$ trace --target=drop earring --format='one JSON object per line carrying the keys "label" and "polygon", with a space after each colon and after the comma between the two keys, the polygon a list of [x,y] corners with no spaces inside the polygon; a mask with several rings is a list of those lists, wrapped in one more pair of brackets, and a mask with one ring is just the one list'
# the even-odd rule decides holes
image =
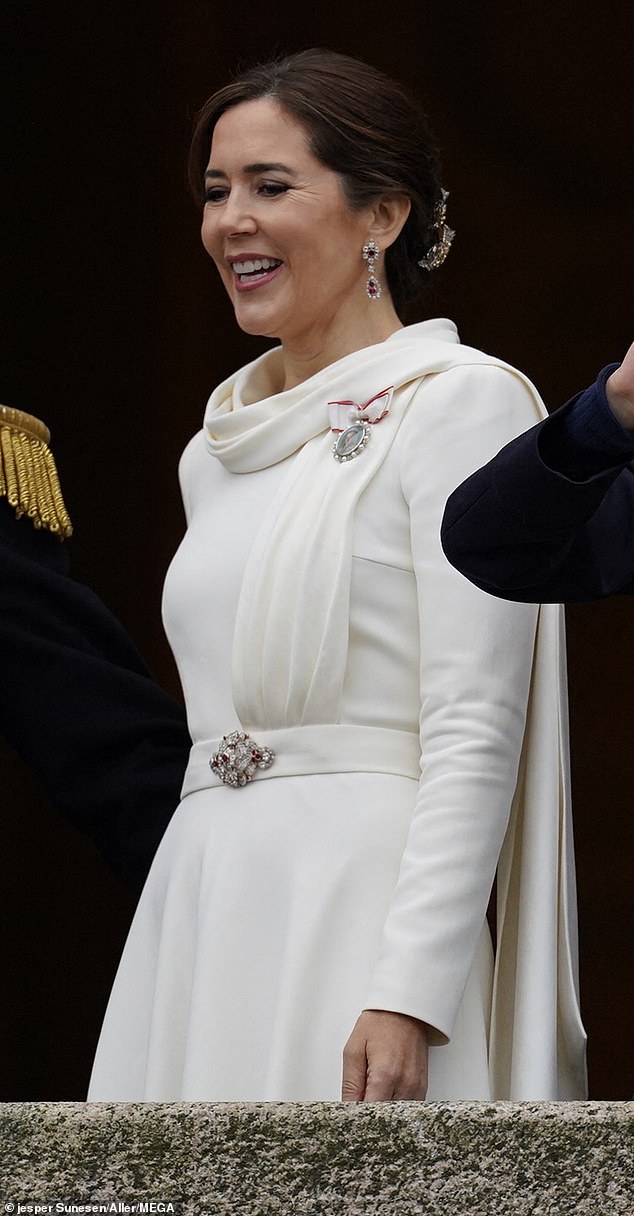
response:
{"label": "drop earring", "polygon": [[376,275],[376,262],[380,254],[380,250],[374,240],[370,239],[363,247],[362,252],[362,257],[368,264],[368,277],[366,283],[366,293],[369,299],[374,300],[380,298],[382,291],[382,287]]}

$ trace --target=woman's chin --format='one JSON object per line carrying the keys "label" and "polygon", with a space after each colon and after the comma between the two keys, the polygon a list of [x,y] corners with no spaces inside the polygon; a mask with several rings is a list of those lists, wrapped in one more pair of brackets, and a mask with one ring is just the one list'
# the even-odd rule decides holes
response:
{"label": "woman's chin", "polygon": [[274,338],[279,337],[279,319],[261,308],[244,307],[242,301],[234,302],[235,320],[241,330],[245,333],[255,336]]}

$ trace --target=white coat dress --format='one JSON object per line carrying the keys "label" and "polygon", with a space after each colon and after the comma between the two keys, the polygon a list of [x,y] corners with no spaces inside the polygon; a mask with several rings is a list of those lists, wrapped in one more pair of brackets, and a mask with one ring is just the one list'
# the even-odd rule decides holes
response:
{"label": "white coat dress", "polygon": [[[361,1009],[390,1009],[418,1017],[431,1026],[429,1099],[569,1099],[584,1096],[584,1040],[577,999],[574,885],[569,818],[561,609],[504,603],[476,589],[447,563],[438,530],[447,496],[463,478],[544,413],[534,389],[516,370],[460,344],[454,324],[438,319],[402,329],[381,344],[353,353],[286,393],[273,392],[281,367],[279,350],[270,351],[219,386],[210,399],[204,426],[183,454],[181,476],[188,528],[165,581],[164,617],[182,680],[194,744],[178,808],[156,856],[125,947],[101,1034],[89,1095],[92,1100],[338,1100],[342,1049]],[[276,758],[241,789],[224,785],[208,764],[227,733],[241,729]],[[369,427],[368,445],[350,462],[334,460],[329,425],[383,392],[390,412]],[[498,951],[495,965],[485,913],[498,864]]]}

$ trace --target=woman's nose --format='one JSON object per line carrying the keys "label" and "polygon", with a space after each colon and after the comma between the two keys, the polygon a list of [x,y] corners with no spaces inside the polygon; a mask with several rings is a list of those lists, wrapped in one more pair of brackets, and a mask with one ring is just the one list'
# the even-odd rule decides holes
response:
{"label": "woman's nose", "polygon": [[239,191],[232,191],[221,210],[220,222],[223,233],[228,236],[237,235],[244,233],[254,233],[257,229],[257,223],[247,198]]}

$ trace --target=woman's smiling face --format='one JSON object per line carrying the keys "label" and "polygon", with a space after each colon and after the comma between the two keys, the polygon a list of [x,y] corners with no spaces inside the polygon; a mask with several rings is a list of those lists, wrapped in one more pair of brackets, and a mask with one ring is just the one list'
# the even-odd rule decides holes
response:
{"label": "woman's smiling face", "polygon": [[368,239],[373,209],[351,210],[338,175],[318,161],[310,150],[305,129],[272,99],[263,98],[239,104],[225,112],[215,125],[205,183],[206,197],[202,226],[202,242],[217,267],[233,305],[238,324],[245,332],[277,338],[285,345],[304,347],[327,343],[332,332],[345,332],[370,303],[363,290],[368,267],[362,258],[362,247]]}

